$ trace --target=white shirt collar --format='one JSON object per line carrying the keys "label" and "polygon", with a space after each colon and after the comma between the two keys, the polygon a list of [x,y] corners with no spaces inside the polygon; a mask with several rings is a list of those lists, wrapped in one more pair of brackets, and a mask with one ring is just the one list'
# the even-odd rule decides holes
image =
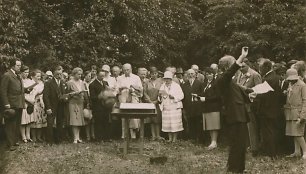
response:
{"label": "white shirt collar", "polygon": [[16,73],[13,69],[9,69],[15,74],[16,76]]}
{"label": "white shirt collar", "polygon": [[267,72],[264,76],[266,76],[274,70],[271,70]]}

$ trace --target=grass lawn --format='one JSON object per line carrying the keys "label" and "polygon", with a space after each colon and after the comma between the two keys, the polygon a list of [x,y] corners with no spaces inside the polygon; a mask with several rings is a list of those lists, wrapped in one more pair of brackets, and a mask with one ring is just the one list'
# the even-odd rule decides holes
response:
{"label": "grass lawn", "polygon": [[[144,154],[139,155],[134,147],[126,159],[123,158],[120,151],[122,141],[117,141],[105,143],[88,143],[80,144],[64,143],[59,145],[49,146],[42,144],[37,144],[29,143],[20,145],[18,150],[12,152],[4,151],[4,144],[1,145],[0,164],[0,172],[7,174],[22,174],[51,173],[75,174],[80,173],[103,173],[107,174],[116,173],[114,174],[123,173],[150,174],[160,173],[164,174],[214,173],[225,173],[226,169],[227,153],[227,149],[222,147],[212,151],[206,150],[204,146],[200,145],[197,146],[187,141],[181,141],[175,144],[169,144],[162,142],[154,142],[146,140]],[[280,158],[276,161],[272,161],[268,158],[264,157],[259,157],[253,158],[248,153],[246,167],[249,173],[260,173],[264,174],[268,173],[291,174],[306,172],[302,159],[292,159]],[[150,157],[162,156],[161,155],[167,156],[167,162],[164,164],[150,164]],[[133,142],[130,146],[137,146]]]}

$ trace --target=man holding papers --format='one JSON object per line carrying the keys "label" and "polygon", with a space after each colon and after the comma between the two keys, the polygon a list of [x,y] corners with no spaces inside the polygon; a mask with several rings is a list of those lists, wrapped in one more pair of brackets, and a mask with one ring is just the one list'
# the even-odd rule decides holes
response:
{"label": "man holding papers", "polygon": [[[278,123],[281,119],[282,97],[280,86],[279,84],[280,80],[280,76],[275,73],[272,68],[272,62],[266,59],[260,67],[260,72],[262,75],[264,84],[255,88],[255,92],[257,90],[262,93],[267,92],[263,94],[258,95],[257,97],[260,103],[258,112],[260,124],[260,133],[261,137],[260,152],[272,158],[275,158],[277,154],[277,150],[276,148],[279,143],[279,137],[280,133],[279,132]],[[271,91],[270,87],[273,89]]]}

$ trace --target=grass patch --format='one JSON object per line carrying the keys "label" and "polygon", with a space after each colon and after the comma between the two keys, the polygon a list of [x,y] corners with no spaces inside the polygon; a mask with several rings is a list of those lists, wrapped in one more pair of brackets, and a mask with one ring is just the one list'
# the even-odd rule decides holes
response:
{"label": "grass patch", "polygon": [[[22,144],[15,152],[8,152],[4,151],[4,144],[1,145],[0,164],[0,169],[1,173],[12,174],[31,174],[42,173],[71,174],[88,173],[123,174],[127,173],[144,174],[181,174],[226,173],[227,149],[223,147],[213,151],[207,151],[203,145],[195,145],[187,141],[181,141],[175,144],[169,144],[161,142],[154,142],[146,140],[145,143],[144,155],[139,155],[136,150],[132,150],[127,158],[123,158],[120,150],[122,141],[115,141],[108,143],[88,143],[80,144],[64,143],[59,145],[49,146],[45,144],[32,144],[34,143]],[[281,174],[306,173],[304,161],[300,159],[287,159],[283,157],[273,161],[266,157],[258,157],[254,158],[247,154],[247,158],[246,167],[249,173],[256,174],[277,173]],[[150,164],[150,158],[163,155],[167,157],[165,164]],[[137,146],[133,142],[130,146]]]}

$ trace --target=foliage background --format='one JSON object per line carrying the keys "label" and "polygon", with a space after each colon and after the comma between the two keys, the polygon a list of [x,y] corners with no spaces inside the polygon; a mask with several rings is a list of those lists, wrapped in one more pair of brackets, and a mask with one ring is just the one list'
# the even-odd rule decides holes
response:
{"label": "foliage background", "polygon": [[253,61],[261,56],[276,61],[287,61],[293,59],[306,60],[306,5],[305,0],[173,0],[62,0],[0,0],[0,61],[3,67],[7,59],[14,57],[20,58],[28,65],[46,70],[56,63],[60,63],[69,69],[75,66],[79,66],[83,68],[88,68],[93,64],[100,65],[106,63],[112,65],[130,62],[136,66],[145,65],[156,65],[161,68],[171,64],[177,66],[187,67],[194,63],[198,64],[203,67],[218,60],[222,56],[226,54],[237,56],[242,45],[248,45],[250,49],[250,57]]}

